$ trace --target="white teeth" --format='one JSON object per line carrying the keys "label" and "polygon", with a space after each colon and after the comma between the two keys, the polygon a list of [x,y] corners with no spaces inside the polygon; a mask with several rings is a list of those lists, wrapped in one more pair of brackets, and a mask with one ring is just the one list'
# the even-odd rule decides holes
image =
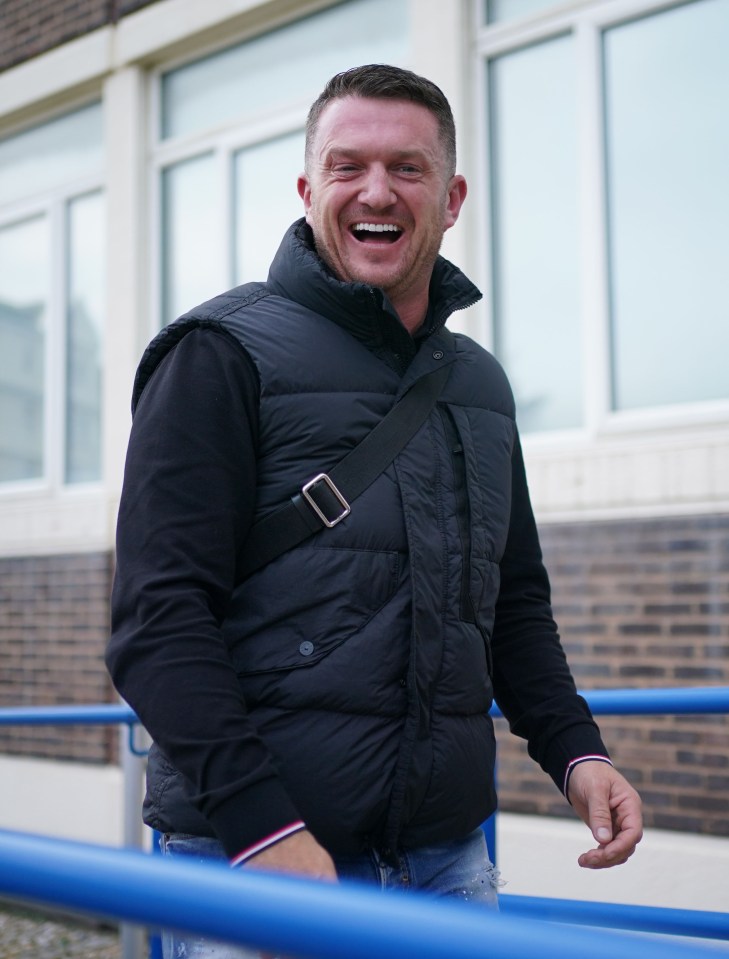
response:
{"label": "white teeth", "polygon": [[380,233],[385,232],[401,232],[401,228],[393,224],[358,223],[354,225],[353,230],[365,232],[376,232]]}

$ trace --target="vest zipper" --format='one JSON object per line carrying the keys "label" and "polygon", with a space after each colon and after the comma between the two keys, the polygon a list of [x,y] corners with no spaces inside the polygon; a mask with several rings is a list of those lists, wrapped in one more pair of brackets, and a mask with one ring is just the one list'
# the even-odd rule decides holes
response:
{"label": "vest zipper", "polygon": [[475,618],[472,599],[470,594],[471,558],[470,508],[466,476],[465,455],[458,431],[450,409],[444,405],[439,405],[444,426],[446,438],[449,447],[454,476],[456,515],[461,545],[462,570],[460,596],[460,619],[466,622],[475,623]]}

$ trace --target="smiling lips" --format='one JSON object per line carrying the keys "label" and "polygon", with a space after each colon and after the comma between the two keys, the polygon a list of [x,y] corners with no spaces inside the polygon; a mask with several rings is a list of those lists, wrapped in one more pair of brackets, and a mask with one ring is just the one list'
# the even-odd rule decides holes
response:
{"label": "smiling lips", "polygon": [[388,223],[379,223],[359,222],[352,226],[351,230],[356,239],[362,242],[383,242],[392,243],[396,241],[402,233],[402,228],[394,224]]}

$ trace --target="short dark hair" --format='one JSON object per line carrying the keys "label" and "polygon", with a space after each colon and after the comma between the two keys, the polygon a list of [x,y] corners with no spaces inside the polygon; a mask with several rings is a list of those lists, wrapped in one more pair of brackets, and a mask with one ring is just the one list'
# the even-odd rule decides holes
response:
{"label": "short dark hair", "polygon": [[322,112],[331,101],[347,97],[405,100],[424,106],[435,116],[445,151],[449,175],[454,175],[456,167],[456,136],[454,119],[448,100],[438,86],[431,81],[403,68],[382,64],[370,64],[349,69],[333,76],[310,108],[307,119],[305,152],[307,167],[311,156],[312,146]]}

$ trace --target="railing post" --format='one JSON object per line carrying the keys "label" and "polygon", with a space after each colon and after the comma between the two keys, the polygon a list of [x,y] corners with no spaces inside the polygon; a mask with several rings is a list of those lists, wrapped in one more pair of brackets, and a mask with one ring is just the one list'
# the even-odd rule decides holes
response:
{"label": "railing post", "polygon": [[[123,846],[141,850],[144,846],[144,828],[141,816],[141,806],[144,771],[144,758],[132,751],[130,740],[132,726],[123,725],[119,726],[119,742],[120,762],[123,778]],[[123,923],[120,927],[120,935],[122,959],[147,959],[147,942],[146,931],[138,926]]]}

